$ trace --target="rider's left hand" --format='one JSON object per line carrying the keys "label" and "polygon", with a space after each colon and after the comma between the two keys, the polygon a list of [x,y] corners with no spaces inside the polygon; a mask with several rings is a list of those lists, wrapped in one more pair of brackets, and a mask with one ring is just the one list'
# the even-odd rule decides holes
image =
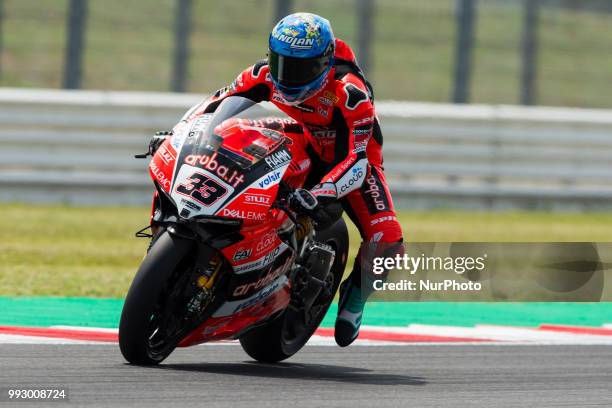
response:
{"label": "rider's left hand", "polygon": [[296,189],[289,197],[289,206],[295,211],[301,214],[306,215],[312,219],[318,227],[315,229],[325,228],[336,222],[342,216],[342,207],[337,200],[327,200],[327,204],[322,204],[311,191],[304,189]]}
{"label": "rider's left hand", "polygon": [[298,188],[291,193],[288,198],[289,207],[298,213],[307,215],[311,215],[315,211],[319,204],[317,199],[315,195],[306,189]]}

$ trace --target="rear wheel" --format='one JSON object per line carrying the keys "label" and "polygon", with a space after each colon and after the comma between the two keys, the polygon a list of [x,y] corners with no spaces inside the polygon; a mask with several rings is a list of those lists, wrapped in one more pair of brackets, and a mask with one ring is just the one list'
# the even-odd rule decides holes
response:
{"label": "rear wheel", "polygon": [[316,233],[315,240],[333,247],[336,255],[326,282],[328,290],[323,290],[315,301],[308,316],[297,314],[287,309],[275,319],[244,334],[240,339],[240,343],[247,354],[257,361],[273,363],[287,359],[300,350],[310,338],[318,327],[325,315],[337,291],[344,272],[348,255],[348,230],[342,218],[330,227]]}
{"label": "rear wheel", "polygon": [[192,241],[174,236],[165,231],[159,235],[143,261],[134,279],[126,297],[119,326],[119,346],[124,357],[128,362],[138,365],[155,365],[164,360],[174,349],[182,337],[183,320],[176,316],[174,312],[184,307],[182,288],[186,285],[183,277],[190,274],[182,273],[189,267],[184,263],[193,245]]}

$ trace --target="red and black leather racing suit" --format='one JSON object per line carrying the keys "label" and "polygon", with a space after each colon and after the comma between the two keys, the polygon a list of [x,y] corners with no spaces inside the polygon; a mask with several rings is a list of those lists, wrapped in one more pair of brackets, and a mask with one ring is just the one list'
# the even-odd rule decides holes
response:
{"label": "red and black leather racing suit", "polygon": [[[392,200],[386,181],[382,165],[382,137],[369,86],[357,66],[353,51],[342,40],[336,39],[335,66],[331,70],[321,91],[306,101],[296,106],[286,105],[271,81],[267,62],[263,60],[246,69],[227,87],[223,88],[194,109],[190,115],[213,112],[224,98],[236,95],[248,98],[255,102],[269,101],[304,127],[314,171],[309,177],[311,191],[321,200],[340,199],[344,209],[359,230],[364,242],[381,242],[394,243],[402,240],[401,227],[396,218]],[[359,272],[356,267],[351,275],[359,287]]]}

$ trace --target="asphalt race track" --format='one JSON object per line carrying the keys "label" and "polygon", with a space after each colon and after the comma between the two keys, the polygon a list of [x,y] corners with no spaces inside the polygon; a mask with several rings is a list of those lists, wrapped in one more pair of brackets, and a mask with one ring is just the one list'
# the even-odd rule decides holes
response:
{"label": "asphalt race track", "polygon": [[[69,402],[55,402],[50,406],[77,405],[164,407],[172,406],[251,407],[341,406],[348,407],[553,407],[612,406],[612,346],[497,346],[493,345],[465,346],[419,346],[379,347],[357,346],[346,349],[322,346],[309,346],[287,362],[276,365],[262,365],[251,362],[237,345],[201,346],[178,350],[161,366],[154,369],[125,365],[116,345],[18,345],[2,344],[0,348],[0,383],[3,388],[33,386],[61,386],[69,388]],[[51,405],[40,402],[21,403],[17,407]]]}

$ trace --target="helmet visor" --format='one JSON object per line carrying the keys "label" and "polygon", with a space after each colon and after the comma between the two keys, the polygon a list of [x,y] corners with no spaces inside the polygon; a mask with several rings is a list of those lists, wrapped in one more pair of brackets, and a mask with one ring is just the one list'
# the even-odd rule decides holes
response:
{"label": "helmet visor", "polygon": [[283,86],[288,87],[298,87],[303,86],[311,82],[321,75],[329,65],[330,59],[329,55],[325,55],[313,58],[297,58],[280,55],[270,50],[268,57],[268,62],[271,75],[274,80]]}

